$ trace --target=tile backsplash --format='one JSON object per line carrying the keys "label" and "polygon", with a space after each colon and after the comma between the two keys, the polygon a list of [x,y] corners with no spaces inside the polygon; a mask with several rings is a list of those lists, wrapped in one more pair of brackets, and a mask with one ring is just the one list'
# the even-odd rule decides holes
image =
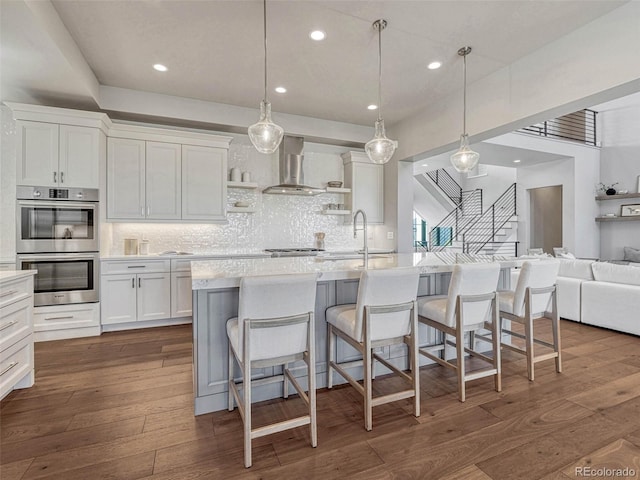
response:
{"label": "tile backsplash", "polygon": [[[344,224],[345,217],[340,215],[324,215],[320,213],[324,205],[330,203],[344,203],[343,194],[324,194],[307,197],[301,196],[261,194],[263,188],[278,183],[278,155],[261,155],[249,144],[246,136],[239,136],[231,143],[228,159],[228,167],[251,173],[252,181],[258,183],[260,188],[256,190],[228,188],[228,205],[232,206],[237,201],[247,201],[256,213],[228,213],[226,224],[182,224],[115,223],[102,225],[109,232],[106,236],[108,245],[102,245],[103,253],[114,255],[123,254],[125,238],[149,239],[151,253],[173,250],[203,253],[224,249],[259,249],[275,247],[313,247],[315,232],[326,232],[325,245],[327,249],[358,249],[362,244],[361,234],[354,240],[352,226]],[[343,167],[340,155],[346,149],[327,145],[306,144],[304,166],[305,184],[324,187],[329,180],[343,180]]]}

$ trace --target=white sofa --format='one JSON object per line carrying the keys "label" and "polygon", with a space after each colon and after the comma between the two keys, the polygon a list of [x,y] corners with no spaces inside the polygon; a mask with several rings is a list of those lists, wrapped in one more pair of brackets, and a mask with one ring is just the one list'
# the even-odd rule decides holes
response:
{"label": "white sofa", "polygon": [[582,284],[582,322],[588,324],[612,329],[633,334],[640,335],[640,268],[635,267],[596,262],[592,266],[594,281],[587,281]]}
{"label": "white sofa", "polygon": [[594,277],[592,271],[592,266],[595,262],[591,260],[573,259],[560,259],[560,267],[557,280],[558,311],[561,318],[568,319],[573,321],[580,322],[582,317],[583,293],[583,286],[585,282],[593,281]]}

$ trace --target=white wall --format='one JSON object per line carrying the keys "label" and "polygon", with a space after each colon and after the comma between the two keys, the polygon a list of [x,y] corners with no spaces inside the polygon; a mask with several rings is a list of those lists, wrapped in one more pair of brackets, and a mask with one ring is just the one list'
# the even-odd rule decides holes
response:
{"label": "white wall", "polygon": [[[178,250],[201,253],[224,249],[236,249],[241,250],[277,247],[313,247],[314,232],[326,232],[325,244],[327,249],[358,249],[362,243],[361,237],[354,239],[351,227],[344,224],[342,216],[324,215],[319,213],[325,203],[344,203],[343,194],[324,194],[311,197],[261,194],[261,188],[278,183],[278,154],[264,155],[257,152],[250,144],[247,135],[235,135],[229,150],[229,168],[235,167],[251,172],[252,180],[262,187],[258,190],[228,189],[229,205],[239,200],[245,200],[258,209],[254,214],[228,214],[228,224],[165,224],[119,223],[107,224],[102,227],[110,230],[109,245],[103,245],[103,254],[122,254],[124,238],[149,238],[151,253],[169,250]],[[343,180],[343,163],[340,156],[347,148],[308,143],[305,143],[304,157],[305,184],[313,186],[325,186],[328,180]]]}
{"label": "white wall", "polygon": [[462,176],[461,181],[461,185],[464,191],[479,189],[483,189],[483,205],[485,209],[493,204],[512,184],[516,182],[516,169],[514,168],[489,165],[484,164],[481,168],[487,175],[473,178],[469,178]]}
{"label": "white wall", "polygon": [[16,223],[15,219],[16,209],[16,126],[11,110],[3,104],[0,108],[1,118],[0,147],[0,260],[15,261],[16,247]]}
{"label": "white wall", "polygon": [[[607,184],[619,183],[614,187],[618,190],[639,191],[638,184],[640,180],[640,103],[630,105],[623,105],[613,109],[602,111],[598,116],[598,123],[600,128],[602,148],[601,147],[600,182]],[[640,222],[607,222],[600,224],[600,239],[601,247],[600,258],[605,259],[623,260],[623,247],[628,246],[640,249]],[[620,214],[620,205],[625,204],[640,204],[640,199],[600,201],[600,214],[611,213]]]}

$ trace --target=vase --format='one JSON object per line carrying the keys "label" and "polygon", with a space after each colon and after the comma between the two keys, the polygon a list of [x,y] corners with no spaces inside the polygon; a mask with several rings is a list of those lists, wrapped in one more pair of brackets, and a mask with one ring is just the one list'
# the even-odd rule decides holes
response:
{"label": "vase", "polygon": [[614,195],[616,194],[616,190],[614,188],[610,188],[608,189],[607,189],[605,193],[607,194],[605,195]]}

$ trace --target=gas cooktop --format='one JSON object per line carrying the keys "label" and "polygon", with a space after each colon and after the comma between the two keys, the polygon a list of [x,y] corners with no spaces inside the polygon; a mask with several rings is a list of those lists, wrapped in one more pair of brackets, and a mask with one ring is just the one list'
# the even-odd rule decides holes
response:
{"label": "gas cooktop", "polygon": [[319,252],[323,252],[323,249],[311,248],[274,248],[272,249],[265,249],[265,252],[271,253],[272,257],[280,257],[303,256],[313,256],[318,255]]}

